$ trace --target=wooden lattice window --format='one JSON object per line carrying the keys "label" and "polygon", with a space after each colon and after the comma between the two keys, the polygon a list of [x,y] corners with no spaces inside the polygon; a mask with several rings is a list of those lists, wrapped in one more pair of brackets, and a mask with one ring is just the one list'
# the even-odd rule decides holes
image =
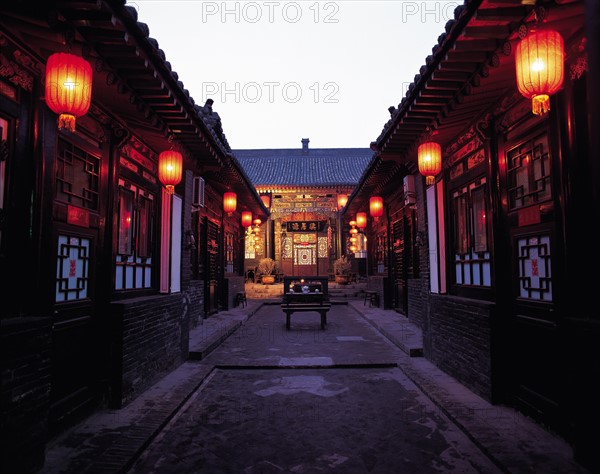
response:
{"label": "wooden lattice window", "polygon": [[233,273],[234,271],[235,254],[234,237],[232,233],[227,232],[225,235],[225,245],[226,267],[226,273]]}
{"label": "wooden lattice window", "polygon": [[519,267],[519,298],[531,300],[551,302],[552,300],[551,249],[549,235],[534,235],[525,237],[519,238],[517,242],[517,246]]}
{"label": "wooden lattice window", "polygon": [[457,285],[481,287],[491,287],[491,257],[488,244],[487,217],[487,207],[488,195],[486,179],[482,177],[453,190],[451,196],[452,226],[453,230],[452,237],[454,252],[454,278]]}
{"label": "wooden lattice window", "polygon": [[152,282],[154,215],[155,198],[152,194],[134,184],[119,180],[118,225],[118,234],[115,276],[115,290],[125,290],[151,288]]}
{"label": "wooden lattice window", "polygon": [[99,175],[101,162],[100,158],[86,151],[63,139],[59,139],[56,166],[56,199],[71,204],[84,208],[97,211],[99,203]]}
{"label": "wooden lattice window", "polygon": [[63,235],[59,235],[58,240],[57,265],[56,272],[56,289],[55,298],[56,302],[62,302],[82,300],[89,297],[90,242],[90,239],[84,238],[77,236]]}
{"label": "wooden lattice window", "polygon": [[508,191],[509,209],[515,209],[550,200],[552,196],[551,189],[551,179],[550,158],[547,135],[545,132],[507,151],[509,187]]}

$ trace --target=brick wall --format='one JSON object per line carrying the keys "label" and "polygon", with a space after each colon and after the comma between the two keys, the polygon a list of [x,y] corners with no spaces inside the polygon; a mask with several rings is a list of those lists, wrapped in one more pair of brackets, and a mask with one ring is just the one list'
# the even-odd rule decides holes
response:
{"label": "brick wall", "polygon": [[385,300],[386,292],[385,286],[387,279],[387,277],[375,275],[371,276],[368,276],[367,283],[367,289],[373,291],[377,291],[378,303],[378,307],[388,309],[389,309],[389,303],[387,308],[386,307],[386,298]]}
{"label": "brick wall", "polygon": [[408,315],[409,320],[417,325],[422,329],[424,329],[425,322],[427,311],[427,301],[429,294],[429,281],[422,278],[408,279]]}
{"label": "brick wall", "polygon": [[187,288],[184,293],[186,298],[187,310],[189,315],[190,329],[196,327],[205,316],[204,299],[204,280],[190,280]]}
{"label": "brick wall", "polygon": [[225,286],[227,294],[224,297],[224,301],[227,305],[224,309],[229,309],[235,307],[235,298],[237,293],[245,291],[245,276],[229,276],[225,278]]}
{"label": "brick wall", "polygon": [[126,404],[168,372],[174,369],[187,359],[189,352],[189,340],[190,312],[186,305],[189,299],[184,292],[170,295],[160,295],[111,303],[111,307],[115,346],[112,351],[113,364],[110,405],[117,408]]}
{"label": "brick wall", "polygon": [[425,356],[443,370],[456,378],[463,384],[486,399],[491,400],[492,393],[491,380],[491,356],[490,325],[491,313],[494,305],[486,302],[442,295],[430,295],[430,311],[428,319],[427,335],[423,340]]}
{"label": "brick wall", "polygon": [[15,318],[0,321],[1,367],[0,404],[1,408],[0,423],[1,436],[0,440],[2,453],[1,458],[2,472],[19,473],[34,472],[42,466],[44,462],[46,441],[48,433],[48,417],[50,394],[50,386],[51,322],[50,318]]}

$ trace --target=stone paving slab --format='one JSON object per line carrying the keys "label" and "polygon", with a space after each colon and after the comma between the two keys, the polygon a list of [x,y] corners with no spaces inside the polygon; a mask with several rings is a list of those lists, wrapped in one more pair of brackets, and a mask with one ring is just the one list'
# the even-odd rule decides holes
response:
{"label": "stone paving slab", "polygon": [[[587,473],[588,471],[575,463],[572,458],[570,445],[563,439],[549,432],[537,423],[516,410],[502,405],[493,405],[468,389],[452,377],[424,358],[412,358],[402,357],[397,360],[398,365],[407,375],[454,423],[459,426],[502,471],[513,473]],[[413,355],[411,349],[422,346],[421,330],[407,318],[393,311],[370,308],[357,303],[351,303],[353,308],[407,355]]]}
{"label": "stone paving slab", "polygon": [[301,474],[324,473],[362,474],[368,472],[385,474],[406,472],[423,474],[444,472],[493,474],[499,471],[476,446],[447,419],[398,368],[384,369],[353,368],[289,369],[277,370],[252,369],[215,371],[211,378],[152,444],[131,470],[131,474],[162,473],[268,473],[272,472]]}
{"label": "stone paving slab", "polygon": [[218,350],[210,354],[206,360],[219,365],[250,367],[314,366],[352,366],[380,364],[394,365],[399,351],[380,335],[375,328],[357,315],[355,311],[346,305],[334,305],[328,312],[326,329],[320,329],[320,315],[316,312],[293,313],[291,320],[291,330],[285,328],[285,314],[278,305],[266,305],[225,341],[221,345]]}
{"label": "stone paving slab", "polygon": [[217,347],[261,308],[264,303],[259,300],[249,300],[246,306],[240,306],[228,311],[223,311],[202,320],[201,323],[190,331],[189,346],[190,360],[200,360],[204,358],[213,350]]}
{"label": "stone paving slab", "polygon": [[[202,360],[186,362],[121,410],[102,410],[48,444],[46,464],[40,473],[125,473],[145,449],[182,410],[199,388],[208,382],[219,364],[230,363],[237,370],[244,369],[244,357],[250,357],[252,370],[259,370],[263,364],[272,370],[309,370],[295,368],[317,361],[320,368],[311,370],[328,370],[356,365],[364,369],[371,364],[386,369],[396,365],[431,401],[450,420],[503,472],[519,473],[584,473],[588,472],[573,462],[571,449],[566,442],[515,410],[507,407],[492,405],[476,395],[424,358],[409,357],[395,342],[381,337],[375,328],[389,321],[391,312],[376,308],[361,308],[358,302],[354,307],[340,305],[332,309],[331,323],[325,331],[318,329],[318,315],[306,314],[294,320],[292,330],[286,333],[283,313],[278,308],[258,305],[232,310],[231,321],[205,320],[206,328],[191,333],[190,346],[202,354]],[[282,472],[273,466],[258,463],[251,472]],[[243,349],[239,343],[250,338],[250,348]],[[337,458],[328,458],[327,463],[335,465]],[[368,342],[373,343],[373,353],[369,355]],[[256,352],[262,344],[264,351],[262,355]],[[238,329],[231,333],[232,324]],[[315,357],[330,358],[316,361]],[[281,351],[287,342],[286,351]]]}
{"label": "stone paving slab", "polygon": [[39,472],[45,474],[71,473],[75,474],[108,473],[119,473],[126,472],[134,461],[194,392],[213,369],[212,365],[202,365],[197,362],[186,362],[170,373],[124,408],[111,410],[107,409],[97,412],[50,443],[47,448],[45,464]]}
{"label": "stone paving slab", "polygon": [[422,332],[420,328],[409,321],[407,317],[391,310],[382,310],[376,307],[367,306],[362,302],[353,301],[349,303],[359,314],[392,342],[407,354],[412,357],[418,357],[423,355]]}

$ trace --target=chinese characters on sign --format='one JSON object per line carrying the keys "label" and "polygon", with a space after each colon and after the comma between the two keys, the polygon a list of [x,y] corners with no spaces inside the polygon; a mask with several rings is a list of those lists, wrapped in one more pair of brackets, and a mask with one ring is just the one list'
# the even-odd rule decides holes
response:
{"label": "chinese characters on sign", "polygon": [[287,232],[322,232],[324,227],[325,221],[290,221],[285,223]]}

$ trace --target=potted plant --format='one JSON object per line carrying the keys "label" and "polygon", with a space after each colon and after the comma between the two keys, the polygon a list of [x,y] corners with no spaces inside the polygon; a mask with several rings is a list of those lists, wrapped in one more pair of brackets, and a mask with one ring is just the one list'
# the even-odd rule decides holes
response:
{"label": "potted plant", "polygon": [[260,260],[257,270],[258,274],[262,276],[261,280],[263,284],[273,284],[275,280],[275,276],[272,274],[275,268],[275,262],[272,258],[266,257]]}
{"label": "potted plant", "polygon": [[343,255],[336,260],[335,259],[334,265],[335,281],[339,284],[346,284],[350,281],[351,267],[351,263],[345,255]]}

